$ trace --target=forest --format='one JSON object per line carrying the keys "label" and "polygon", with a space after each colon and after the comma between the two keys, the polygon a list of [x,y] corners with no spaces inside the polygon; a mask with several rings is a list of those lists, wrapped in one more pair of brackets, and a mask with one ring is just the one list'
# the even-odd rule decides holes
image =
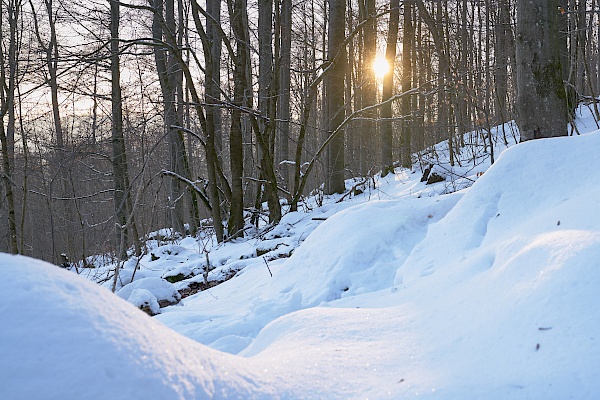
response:
{"label": "forest", "polygon": [[[521,2],[514,0],[263,0],[86,0],[78,2],[58,0],[2,0],[0,4],[0,137],[2,144],[2,184],[0,188],[0,251],[30,256],[57,264],[80,261],[85,265],[91,254],[110,254],[116,259],[144,252],[144,241],[150,233],[166,227],[178,238],[208,231],[220,243],[244,236],[250,226],[276,225],[286,213],[306,207],[304,196],[324,196],[347,191],[345,179],[389,174],[398,166],[420,172],[429,166],[418,154],[446,140],[451,166],[474,146],[481,146],[494,161],[494,139],[507,142],[516,136],[504,123],[516,119],[523,140],[578,134],[573,111],[580,102],[589,106],[598,122],[600,6],[595,0],[561,0]],[[491,130],[501,125],[502,134],[492,137]],[[475,140],[464,140],[468,131]]]}

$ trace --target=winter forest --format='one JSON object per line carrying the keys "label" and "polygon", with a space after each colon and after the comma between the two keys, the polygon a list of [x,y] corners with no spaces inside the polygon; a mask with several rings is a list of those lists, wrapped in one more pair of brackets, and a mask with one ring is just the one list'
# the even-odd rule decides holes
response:
{"label": "winter forest", "polygon": [[[123,258],[131,245],[141,254],[145,235],[167,226],[182,236],[212,229],[218,242],[244,236],[247,225],[277,224],[285,212],[298,209],[306,195],[343,193],[344,179],[390,172],[394,166],[425,168],[424,160],[410,156],[447,139],[451,163],[466,147],[482,145],[490,152],[491,128],[516,118],[520,90],[523,118],[545,113],[560,118],[581,101],[595,104],[598,87],[598,5],[595,1],[535,2],[531,6],[510,0],[404,1],[322,1],[168,0],[121,2],[114,1],[6,0],[1,2],[1,45],[0,52],[2,167],[0,249],[57,263],[85,261],[90,255],[104,253]],[[532,83],[518,77],[519,63],[533,65],[527,42],[554,40],[539,61]],[[536,110],[528,97],[530,83],[556,90],[558,98]],[[462,134],[473,131],[477,140],[465,143]],[[507,142],[516,133],[503,130],[501,140]],[[523,7],[521,29],[515,15]]]}
{"label": "winter forest", "polygon": [[600,2],[593,0],[0,0],[0,399],[184,400],[233,399],[536,399],[600,399],[600,156]]}

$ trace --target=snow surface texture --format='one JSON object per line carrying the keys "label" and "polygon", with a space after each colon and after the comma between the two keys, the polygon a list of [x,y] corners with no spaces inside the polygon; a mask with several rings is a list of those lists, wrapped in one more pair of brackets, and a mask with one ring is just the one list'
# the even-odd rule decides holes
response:
{"label": "snow surface texture", "polygon": [[[586,135],[529,142],[507,149],[481,178],[475,177],[485,166],[461,172],[465,179],[477,181],[470,188],[445,196],[424,195],[417,177],[404,171],[379,182],[378,191],[349,204],[328,204],[309,213],[290,213],[267,239],[281,246],[297,247],[290,258],[255,259],[257,244],[239,242],[211,253],[211,262],[222,267],[237,265],[240,272],[230,281],[182,300],[152,319],[108,291],[61,269],[21,257],[0,255],[0,267],[6,279],[0,280],[0,371],[4,372],[1,399],[58,398],[158,398],[162,399],[255,398],[345,399],[349,398],[518,399],[600,399],[600,290],[600,157],[600,130]],[[142,260],[153,266],[172,264],[168,271],[201,269],[204,256],[198,244],[187,238],[174,245],[157,247],[154,261]],[[580,122],[580,133],[596,129],[589,117]],[[141,269],[136,276],[141,279],[166,273]],[[189,340],[159,324],[157,320],[196,341]]]}
{"label": "snow surface texture", "polygon": [[215,351],[177,334],[103,288],[50,264],[20,256],[0,254],[0,264],[4,277],[0,282],[2,301],[0,305],[0,369],[2,376],[0,399],[14,400],[43,399],[195,399],[221,398],[269,398],[282,392],[272,392],[270,379],[260,377],[250,361]]}

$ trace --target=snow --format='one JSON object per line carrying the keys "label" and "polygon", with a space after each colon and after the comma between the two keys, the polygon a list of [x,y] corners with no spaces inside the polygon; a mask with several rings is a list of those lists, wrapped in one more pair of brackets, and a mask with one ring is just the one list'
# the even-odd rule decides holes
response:
{"label": "snow", "polygon": [[159,314],[160,312],[160,308],[157,297],[153,293],[146,289],[133,289],[130,294],[126,299],[128,302],[141,309],[144,308],[148,308],[152,315]]}
{"label": "snow", "polygon": [[[96,399],[307,398],[324,399],[377,398],[487,399],[592,398],[600,397],[600,291],[600,184],[600,133],[588,110],[581,109],[578,121],[580,136],[538,140],[517,145],[511,136],[505,143],[497,129],[496,163],[491,168],[482,148],[478,162],[449,166],[443,143],[420,155],[425,167],[434,160],[437,171],[446,173],[446,181],[430,185],[420,182],[421,172],[402,170],[383,178],[377,176],[361,184],[362,194],[309,199],[301,211],[286,214],[278,226],[258,232],[254,237],[218,246],[211,237],[175,239],[168,230],[150,236],[151,254],[125,262],[117,296],[89,280],[106,285],[111,265],[86,270],[80,275],[25,257],[0,255],[0,327],[0,369],[4,374],[0,398],[84,398]],[[153,319],[137,309],[191,284],[203,281],[209,252],[209,282],[234,274],[234,278],[163,309]],[[191,277],[171,285],[161,278],[179,274]],[[360,182],[351,179],[348,189]]]}
{"label": "snow", "polygon": [[137,399],[261,398],[261,393],[268,399],[269,381],[260,377],[250,365],[232,356],[212,350],[175,333],[103,288],[49,264],[24,257],[0,254],[0,262],[4,279],[0,280],[0,291],[2,298],[0,306],[0,369],[3,383],[0,387],[0,399]]}
{"label": "snow", "polygon": [[181,297],[175,286],[160,278],[156,277],[147,277],[132,282],[126,285],[116,292],[117,296],[127,300],[128,298],[129,300],[136,290],[142,290],[148,293],[157,301],[163,300],[173,304],[178,302]]}

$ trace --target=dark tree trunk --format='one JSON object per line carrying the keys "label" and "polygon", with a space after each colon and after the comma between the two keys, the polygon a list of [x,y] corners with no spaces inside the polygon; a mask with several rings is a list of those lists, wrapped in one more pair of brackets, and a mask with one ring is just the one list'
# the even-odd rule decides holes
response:
{"label": "dark tree trunk", "polygon": [[[386,51],[386,59],[390,66],[390,71],[385,75],[383,80],[382,99],[384,102],[392,97],[394,84],[394,74],[399,22],[399,9],[400,5],[399,0],[390,0],[390,11]],[[382,176],[384,176],[393,169],[393,152],[392,154],[393,139],[392,104],[389,102],[383,105],[381,109],[381,158]]]}
{"label": "dark tree trunk", "polygon": [[[404,17],[403,21],[404,27],[402,58],[402,74],[401,89],[404,94],[412,89],[412,57],[414,38],[414,30],[412,18],[413,3],[409,1],[404,1]],[[411,101],[411,96],[405,95],[401,101],[401,114],[403,118],[402,123],[401,148],[401,162],[403,167],[408,168],[412,168],[411,149],[412,118]]]}
{"label": "dark tree trunk", "polygon": [[[363,108],[374,105],[377,101],[377,85],[376,78],[373,68],[376,57],[377,49],[377,28],[375,15],[376,11],[375,0],[359,0],[359,11],[361,15],[361,23],[364,22],[363,29],[362,62],[360,66],[362,80],[359,92],[361,97],[360,106]],[[359,134],[361,157],[360,174],[365,176],[372,166],[372,159],[371,155],[373,148],[373,144],[377,138],[377,108],[363,113],[365,119],[360,122],[361,128]],[[337,12],[333,10],[329,12]]]}
{"label": "dark tree trunk", "polygon": [[278,167],[283,178],[284,185],[290,190],[293,177],[292,170],[289,163],[290,157],[289,145],[290,141],[290,104],[291,70],[291,49],[292,27],[292,0],[281,0],[280,26],[281,36],[280,62],[279,83],[279,96],[277,118],[277,132],[279,155],[278,160],[280,163]]}
{"label": "dark tree trunk", "polygon": [[[8,61],[4,56],[4,49],[0,48],[0,138],[2,151],[3,177],[4,188],[6,192],[7,208],[8,236],[8,248],[11,253],[15,254],[19,253],[17,237],[16,219],[12,178],[12,164],[14,160],[14,130],[15,112],[14,105],[16,81],[17,53],[17,25],[19,13],[17,5],[8,6],[6,10],[2,10],[4,4],[0,4],[0,11],[7,12],[9,24],[9,44]],[[6,116],[8,120],[7,128],[5,129],[4,122]],[[8,76],[7,76],[5,63],[8,62]],[[0,31],[4,28],[0,21]]]}
{"label": "dark tree trunk", "polygon": [[230,150],[230,163],[232,179],[232,196],[228,228],[229,236],[234,237],[243,236],[244,220],[243,212],[244,196],[242,181],[244,169],[243,138],[243,132],[241,107],[245,105],[245,97],[248,90],[247,73],[248,65],[248,33],[245,28],[244,18],[245,8],[245,0],[235,0],[230,7],[230,17],[233,31],[236,37],[236,54],[234,72],[234,90],[233,107],[231,113],[231,126],[229,142]]}
{"label": "dark tree trunk", "polygon": [[[343,55],[334,62],[324,82],[325,86],[327,125],[327,137],[342,123],[345,117],[344,96],[345,64],[347,58]],[[344,134],[340,133],[331,141],[327,153],[327,166],[325,190],[326,194],[341,193],[345,190],[344,173],[345,162],[344,157]],[[338,51],[345,52],[342,47],[345,37],[345,13],[346,5],[345,0],[328,0],[329,8],[329,27],[327,49],[327,58],[331,62]]]}
{"label": "dark tree trunk", "polygon": [[278,194],[277,179],[274,169],[274,145],[276,121],[275,122],[278,86],[278,62],[273,63],[273,21],[272,17],[273,11],[273,0],[265,0],[260,2],[258,22],[259,58],[259,92],[258,105],[262,116],[258,122],[257,141],[259,145],[261,176],[263,180],[264,196],[269,208],[269,221],[276,224],[281,218],[281,207]]}
{"label": "dark tree trunk", "polygon": [[559,23],[558,0],[545,1],[537,0],[535,1],[519,1],[517,8],[517,28],[516,47],[518,95],[516,101],[518,120],[522,141],[534,139],[567,135],[567,101],[565,93],[560,55],[562,48],[559,33]]}

